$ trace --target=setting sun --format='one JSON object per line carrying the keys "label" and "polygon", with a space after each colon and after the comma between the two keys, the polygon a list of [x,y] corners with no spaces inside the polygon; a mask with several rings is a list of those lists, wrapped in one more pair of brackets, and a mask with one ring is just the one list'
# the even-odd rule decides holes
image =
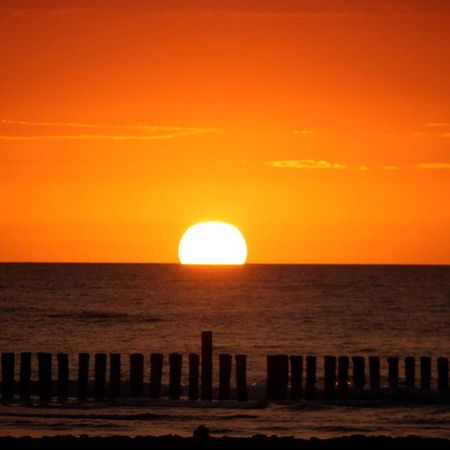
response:
{"label": "setting sun", "polygon": [[241,232],[234,226],[228,223],[211,221],[209,222],[203,222],[193,225],[187,229],[180,241],[178,251],[179,259],[182,264],[207,264],[240,265],[245,263],[247,256],[247,248],[245,240]]}

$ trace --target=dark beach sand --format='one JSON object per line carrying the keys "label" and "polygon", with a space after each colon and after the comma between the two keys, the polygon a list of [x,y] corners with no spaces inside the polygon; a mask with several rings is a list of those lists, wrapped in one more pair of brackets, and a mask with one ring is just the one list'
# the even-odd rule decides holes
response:
{"label": "dark beach sand", "polygon": [[228,437],[218,438],[184,438],[177,436],[166,436],[156,437],[146,436],[133,438],[120,436],[104,437],[83,437],[63,436],[36,438],[24,437],[20,438],[6,437],[0,437],[0,448],[7,450],[22,449],[68,450],[75,449],[91,450],[122,449],[128,450],[141,449],[190,449],[205,449],[236,450],[241,449],[252,450],[269,449],[278,450],[288,449],[311,450],[331,449],[362,450],[387,450],[391,449],[426,450],[433,450],[450,449],[450,440],[432,438],[408,437],[394,438],[382,436],[372,437],[355,435],[346,437],[327,439],[296,439],[288,437],[284,438],[273,436],[256,436],[249,438],[232,438]]}

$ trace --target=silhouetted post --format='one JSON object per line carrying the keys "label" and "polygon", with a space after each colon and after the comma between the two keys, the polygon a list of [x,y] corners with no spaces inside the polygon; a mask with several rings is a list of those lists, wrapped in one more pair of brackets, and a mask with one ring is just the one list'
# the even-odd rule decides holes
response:
{"label": "silhouetted post", "polygon": [[438,382],[438,390],[448,390],[449,388],[449,362],[448,358],[439,357],[437,360]]}
{"label": "silhouetted post", "polygon": [[171,353],[169,356],[169,398],[177,401],[180,397],[181,391],[181,384],[182,362],[182,355],[178,353]]}
{"label": "silhouetted post", "polygon": [[41,401],[48,401],[51,399],[52,371],[52,355],[49,353],[40,352],[37,356],[38,356],[38,386],[39,396]]}
{"label": "silhouetted post", "polygon": [[397,357],[389,357],[387,358],[388,364],[388,378],[389,388],[398,388],[399,378],[399,358]]}
{"label": "silhouetted post", "polygon": [[138,353],[130,354],[129,360],[130,362],[130,373],[129,377],[130,389],[130,396],[133,398],[138,398],[143,396],[143,388],[144,366],[144,358],[142,354]]}
{"label": "silhouetted post", "polygon": [[161,390],[162,374],[163,360],[163,354],[159,353],[152,353],[150,357],[151,369],[150,374],[149,397],[156,399],[160,398]]}
{"label": "silhouetted post", "polygon": [[57,356],[58,373],[57,388],[57,394],[58,400],[62,402],[67,400],[69,395],[69,361],[67,353],[58,353]]}
{"label": "silhouetted post", "polygon": [[29,401],[31,394],[31,352],[24,352],[20,354],[20,369],[19,390],[20,400],[25,401]]}
{"label": "silhouetted post", "polygon": [[237,401],[247,401],[247,382],[246,369],[246,365],[247,355],[236,355],[235,359],[236,367],[236,385]]}
{"label": "silhouetted post", "polygon": [[332,356],[324,356],[324,397],[327,399],[333,398],[335,396],[336,382],[336,357]]}
{"label": "silhouetted post", "polygon": [[380,387],[380,358],[376,356],[370,356],[369,359],[369,368],[370,388],[373,389],[379,389]]}
{"label": "silhouetted post", "polygon": [[14,353],[2,353],[2,397],[4,401],[8,401],[13,400],[14,396],[14,383],[15,361],[15,357]]}
{"label": "silhouetted post", "polygon": [[201,337],[201,396],[202,400],[212,400],[212,378],[213,368],[212,364],[213,344],[213,339],[211,331],[203,331]]}
{"label": "silhouetted post", "polygon": [[420,367],[421,377],[420,386],[421,390],[431,390],[431,362],[432,362],[430,357],[421,357],[420,364],[421,362],[421,369]]}
{"label": "silhouetted post", "polygon": [[360,389],[363,390],[365,385],[365,358],[360,356],[354,356],[353,358],[352,356],[353,370],[353,384],[356,389]]}
{"label": "silhouetted post", "polygon": [[106,370],[107,357],[105,353],[95,353],[95,362],[94,385],[94,396],[96,400],[100,400],[104,399],[105,395]]}
{"label": "silhouetted post", "polygon": [[316,392],[316,368],[317,362],[315,356],[306,356],[306,378],[305,395],[306,399],[314,399]]}
{"label": "silhouetted post", "polygon": [[120,353],[111,353],[110,356],[110,397],[113,399],[119,397],[121,392],[121,357]]}
{"label": "silhouetted post", "polygon": [[339,356],[338,359],[338,369],[337,384],[338,388],[340,391],[344,391],[348,390],[349,372],[349,357],[347,356]]}
{"label": "silhouetted post", "polygon": [[199,392],[199,373],[200,359],[198,354],[189,354],[189,400],[198,400]]}
{"label": "silhouetted post", "polygon": [[287,355],[269,355],[267,358],[267,398],[270,400],[282,400],[287,398],[289,371],[289,360]]}
{"label": "silhouetted post", "polygon": [[405,384],[407,389],[414,390],[415,388],[415,358],[413,357],[406,357],[404,363],[405,361]]}
{"label": "silhouetted post", "polygon": [[89,361],[90,357],[89,353],[80,353],[78,356],[78,377],[77,398],[80,400],[85,400],[87,397],[88,388],[89,370]]}
{"label": "silhouetted post", "polygon": [[219,387],[218,400],[228,400],[230,396],[230,385],[232,365],[232,356],[228,354],[219,354]]}
{"label": "silhouetted post", "polygon": [[291,379],[290,381],[291,385],[291,399],[297,400],[302,397],[303,377],[303,360],[302,356],[297,355],[293,355],[290,357]]}

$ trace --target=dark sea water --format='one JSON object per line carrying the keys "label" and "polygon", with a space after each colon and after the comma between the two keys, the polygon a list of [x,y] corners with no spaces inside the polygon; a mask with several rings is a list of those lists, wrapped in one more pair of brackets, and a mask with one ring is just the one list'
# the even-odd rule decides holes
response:
{"label": "dark sea water", "polygon": [[[323,355],[404,356],[450,356],[450,266],[352,266],[250,265],[235,267],[189,267],[176,265],[136,264],[0,264],[0,351],[28,351],[69,352],[72,378],[76,378],[76,353],[81,352],[122,352],[125,370],[128,353],[179,352],[185,354],[199,351],[201,330],[213,330],[215,353],[248,354],[248,378],[250,395],[256,398],[264,393],[265,357],[269,354],[316,354],[320,376]],[[123,400],[116,404],[111,403],[79,405],[73,402],[66,405],[0,405],[0,434],[136,434],[189,433],[202,422],[218,435],[247,435],[259,433],[304,436],[332,436],[352,433],[438,436],[450,438],[450,404],[427,405],[380,402],[375,404],[339,405],[318,401],[311,402],[266,404],[229,402],[225,404],[137,400]]]}

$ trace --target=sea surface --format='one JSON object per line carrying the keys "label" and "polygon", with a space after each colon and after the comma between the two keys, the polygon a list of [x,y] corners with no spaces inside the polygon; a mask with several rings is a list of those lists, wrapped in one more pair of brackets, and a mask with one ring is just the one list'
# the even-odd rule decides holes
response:
{"label": "sea surface", "polygon": [[[146,374],[150,352],[180,352],[184,355],[183,380],[187,377],[187,354],[200,352],[200,331],[213,330],[216,369],[218,353],[247,354],[250,402],[199,402],[143,399],[64,404],[16,403],[0,406],[0,435],[26,435],[77,434],[104,435],[120,434],[135,435],[172,433],[189,436],[199,423],[207,426],[214,435],[248,436],[259,433],[284,435],[326,437],[357,433],[402,436],[410,434],[450,438],[450,404],[428,404],[385,401],[332,403],[319,400],[311,401],[267,403],[263,401],[266,355],[280,353],[318,356],[319,385],[323,355],[382,356],[382,371],[385,376],[385,356],[450,357],[450,266],[336,266],[314,265],[249,265],[234,267],[195,267],[155,264],[0,264],[0,352],[67,352],[70,356],[71,379],[76,379],[77,352],[122,352],[124,375],[127,379],[127,358],[130,353],[141,352],[145,354]],[[167,363],[163,381],[167,384]],[[32,377],[36,377],[35,358]]]}

